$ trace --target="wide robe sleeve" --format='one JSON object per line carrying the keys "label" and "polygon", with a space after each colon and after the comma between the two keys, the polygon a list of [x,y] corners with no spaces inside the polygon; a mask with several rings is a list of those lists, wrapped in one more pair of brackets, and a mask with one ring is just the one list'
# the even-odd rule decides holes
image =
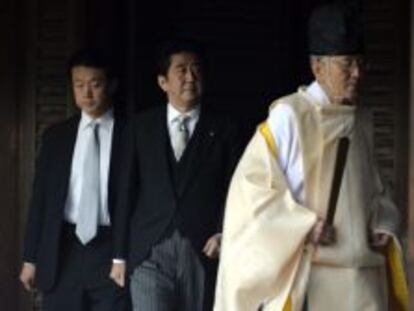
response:
{"label": "wide robe sleeve", "polygon": [[216,292],[214,311],[247,311],[257,310],[262,303],[270,304],[273,310],[284,310],[298,270],[300,265],[306,237],[316,221],[316,214],[298,203],[293,198],[288,188],[284,175],[277,162],[277,149],[266,122],[260,126],[247,147],[237,167],[232,179],[227,199],[224,224],[223,238]]}

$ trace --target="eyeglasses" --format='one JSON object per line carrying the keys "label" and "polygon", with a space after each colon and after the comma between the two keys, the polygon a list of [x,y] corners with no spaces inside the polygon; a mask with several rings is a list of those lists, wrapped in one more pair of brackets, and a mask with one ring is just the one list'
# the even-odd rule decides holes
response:
{"label": "eyeglasses", "polygon": [[368,63],[364,60],[362,56],[330,56],[326,58],[331,62],[337,65],[340,69],[344,71],[348,70],[352,70],[357,68],[361,70],[367,70],[368,68]]}

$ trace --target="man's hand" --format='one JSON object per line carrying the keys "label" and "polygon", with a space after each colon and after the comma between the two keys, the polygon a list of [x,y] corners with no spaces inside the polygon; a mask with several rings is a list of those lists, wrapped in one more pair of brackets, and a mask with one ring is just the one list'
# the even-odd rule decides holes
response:
{"label": "man's hand", "polygon": [[36,272],[36,268],[34,264],[25,262],[22,267],[19,278],[26,290],[30,291],[34,289],[35,277]]}
{"label": "man's hand", "polygon": [[127,263],[113,263],[112,266],[110,274],[110,277],[118,286],[123,287],[125,286],[126,265],[126,264]]}
{"label": "man's hand", "polygon": [[336,241],[336,231],[334,227],[330,225],[327,224],[324,220],[320,219],[319,219],[315,225],[310,233],[309,238],[310,242],[311,242],[316,245],[320,244],[321,245],[326,246],[334,244]]}
{"label": "man's hand", "polygon": [[381,250],[387,246],[391,239],[390,235],[386,233],[382,232],[377,232],[373,231],[371,234],[370,239],[370,243],[371,247],[375,250]]}
{"label": "man's hand", "polygon": [[218,258],[220,250],[221,240],[222,235],[221,233],[217,233],[208,239],[203,249],[203,252],[208,258],[213,259]]}

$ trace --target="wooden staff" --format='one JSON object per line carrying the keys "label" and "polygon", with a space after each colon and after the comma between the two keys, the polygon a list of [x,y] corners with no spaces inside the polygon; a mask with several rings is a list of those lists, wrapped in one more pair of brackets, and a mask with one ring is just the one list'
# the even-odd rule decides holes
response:
{"label": "wooden staff", "polygon": [[335,169],[332,182],[331,192],[328,204],[328,208],[327,213],[326,222],[328,225],[332,225],[334,220],[335,215],[337,206],[337,202],[339,195],[343,174],[345,168],[347,156],[349,148],[349,138],[343,136],[339,141],[338,145],[336,161],[335,165]]}

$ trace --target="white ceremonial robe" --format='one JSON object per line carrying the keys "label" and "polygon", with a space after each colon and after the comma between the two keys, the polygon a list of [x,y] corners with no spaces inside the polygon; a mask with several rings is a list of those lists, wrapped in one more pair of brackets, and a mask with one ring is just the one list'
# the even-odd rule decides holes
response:
{"label": "white ceremonial robe", "polygon": [[[258,129],[245,151],[235,172],[230,187],[226,207],[222,247],[216,292],[215,311],[232,311],[257,310],[261,304],[265,310],[301,310],[306,293],[309,311],[389,310],[385,257],[369,247],[369,234],[373,229],[395,236],[398,224],[398,212],[380,179],[373,157],[373,149],[370,143],[370,123],[366,113],[351,106],[324,105],[314,92],[317,85],[312,88],[302,88],[296,93],[278,100],[272,104],[271,110],[289,111],[290,121],[279,119],[290,126],[280,129],[295,139],[279,139],[268,121]],[[350,139],[350,148],[340,191],[334,225],[337,231],[337,242],[329,247],[306,245],[306,237],[318,217],[325,218],[329,198],[339,138],[345,136]],[[400,296],[406,296],[404,274],[400,265],[399,276]],[[289,155],[300,164],[287,161]],[[289,146],[282,145],[289,140]],[[293,136],[288,131],[296,132]],[[296,152],[300,156],[292,156]]]}

